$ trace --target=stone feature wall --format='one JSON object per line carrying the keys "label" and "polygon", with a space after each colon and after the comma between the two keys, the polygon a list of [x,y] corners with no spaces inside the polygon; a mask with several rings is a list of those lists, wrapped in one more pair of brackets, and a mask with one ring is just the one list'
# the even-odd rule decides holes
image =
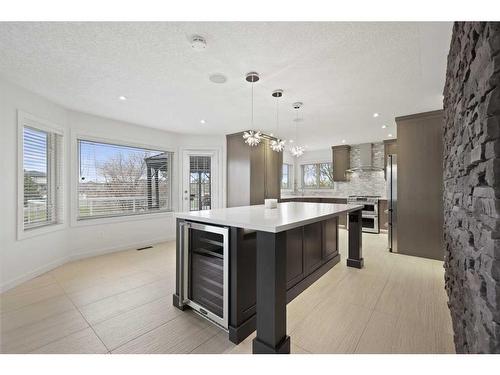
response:
{"label": "stone feature wall", "polygon": [[500,353],[500,23],[459,22],[454,24],[444,91],[444,230],[445,252],[445,282],[453,324],[456,353]]}

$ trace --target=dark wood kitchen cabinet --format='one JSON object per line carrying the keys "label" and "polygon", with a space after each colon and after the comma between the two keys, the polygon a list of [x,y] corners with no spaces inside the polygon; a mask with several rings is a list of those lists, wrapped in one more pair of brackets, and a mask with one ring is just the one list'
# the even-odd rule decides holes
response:
{"label": "dark wood kitchen cabinet", "polygon": [[312,272],[320,266],[323,259],[322,222],[319,222],[311,224],[305,226],[303,236],[303,246],[305,258],[305,272],[308,274]]}
{"label": "dark wood kitchen cabinet", "polygon": [[[344,204],[347,204],[347,199],[345,198],[321,198],[321,202],[324,203]],[[340,215],[338,218],[338,224],[343,226],[346,227],[347,225],[347,214],[343,215]]]}
{"label": "dark wood kitchen cabinet", "polygon": [[270,150],[270,139],[263,138],[259,145],[252,147],[248,146],[244,141],[242,132],[226,136],[227,148],[227,206],[230,207],[250,205],[263,204],[265,198],[272,198],[279,199],[281,192],[281,178],[283,158],[283,154]]}
{"label": "dark wood kitchen cabinet", "polygon": [[422,113],[396,118],[398,139],[397,172],[397,224],[398,252],[404,254],[435,259],[443,261],[443,172],[442,168],[443,152],[443,110]]}
{"label": "dark wood kitchen cabinet", "polygon": [[346,145],[341,145],[337,146],[332,146],[332,151],[333,173],[333,181],[347,181],[348,177],[346,172],[350,167],[350,146]]}
{"label": "dark wood kitchen cabinet", "polygon": [[287,290],[304,278],[305,270],[304,264],[303,241],[303,228],[297,228],[287,232],[286,240],[287,250]]}
{"label": "dark wood kitchen cabinet", "polygon": [[[286,231],[286,271],[287,303],[292,300],[339,262],[337,216],[330,219]],[[256,295],[257,231],[232,227],[230,231],[230,255],[229,260],[231,272],[229,278],[230,303],[229,310],[229,339],[235,343],[239,343],[255,330],[256,320]]]}

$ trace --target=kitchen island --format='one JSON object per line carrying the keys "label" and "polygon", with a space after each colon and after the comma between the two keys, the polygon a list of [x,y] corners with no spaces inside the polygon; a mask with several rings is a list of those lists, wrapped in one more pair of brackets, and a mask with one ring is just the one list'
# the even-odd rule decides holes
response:
{"label": "kitchen island", "polygon": [[257,335],[253,342],[253,353],[290,353],[290,339],[286,332],[286,304],[294,298],[340,261],[338,242],[338,216],[349,213],[349,240],[347,266],[362,268],[361,211],[363,206],[357,205],[287,202],[278,204],[277,209],[267,209],[260,205],[177,213],[177,266],[176,291],[173,297],[174,306],[183,309],[190,307],[228,331],[230,340],[237,343],[241,341],[256,329]]}

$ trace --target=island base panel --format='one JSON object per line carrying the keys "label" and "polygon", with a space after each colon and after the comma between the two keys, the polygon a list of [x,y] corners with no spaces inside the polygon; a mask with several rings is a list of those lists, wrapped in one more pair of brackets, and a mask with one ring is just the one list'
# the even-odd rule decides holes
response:
{"label": "island base panel", "polygon": [[179,309],[180,310],[184,311],[185,310],[187,306],[183,304],[180,303],[179,296],[177,294],[173,294],[173,306]]}
{"label": "island base panel", "polygon": [[364,260],[362,259],[359,260],[355,259],[347,259],[347,266],[360,269],[363,268],[364,264]]}
{"label": "island base panel", "polygon": [[271,347],[268,345],[255,338],[252,343],[252,350],[253,354],[290,354],[291,350],[290,349],[290,337],[286,336],[282,342],[275,347]]}
{"label": "island base panel", "polygon": [[290,340],[286,333],[287,276],[286,271],[286,237],[285,232],[275,233],[257,231],[257,256],[256,279],[257,283],[256,304],[256,311],[257,319],[256,330],[257,334],[253,342],[253,353],[290,353]]}
{"label": "island base panel", "polygon": [[[289,303],[320,278],[337,264],[340,260],[340,254],[337,254],[318,269],[304,279],[287,290],[287,303]],[[229,340],[236,345],[243,341],[256,330],[256,316],[255,314],[237,326],[229,325]]]}
{"label": "island base panel", "polygon": [[348,234],[348,253],[347,266],[352,267],[359,268],[363,268],[362,245],[362,222],[361,209],[350,213],[348,217],[348,223],[349,227]]}

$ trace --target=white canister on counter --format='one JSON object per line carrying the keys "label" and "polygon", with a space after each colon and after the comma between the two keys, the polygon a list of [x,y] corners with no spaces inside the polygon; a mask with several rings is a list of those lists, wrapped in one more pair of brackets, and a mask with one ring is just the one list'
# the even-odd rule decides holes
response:
{"label": "white canister on counter", "polygon": [[265,199],[264,204],[266,209],[272,209],[277,208],[278,199]]}

